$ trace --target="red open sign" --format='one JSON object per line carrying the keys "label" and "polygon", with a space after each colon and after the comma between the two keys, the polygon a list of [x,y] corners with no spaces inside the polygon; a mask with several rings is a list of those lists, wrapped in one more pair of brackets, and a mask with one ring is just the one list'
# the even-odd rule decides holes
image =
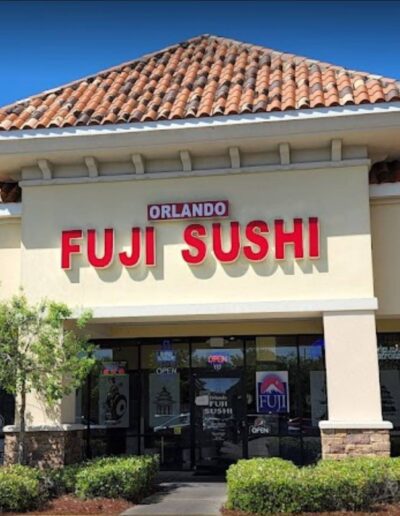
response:
{"label": "red open sign", "polygon": [[208,356],[208,363],[211,364],[224,364],[228,362],[228,360],[227,356],[220,354],[213,354]]}

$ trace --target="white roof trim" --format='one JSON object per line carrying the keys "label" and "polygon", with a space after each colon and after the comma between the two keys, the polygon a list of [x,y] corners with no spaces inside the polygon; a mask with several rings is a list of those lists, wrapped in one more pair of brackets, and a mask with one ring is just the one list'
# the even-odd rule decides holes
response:
{"label": "white roof trim", "polygon": [[373,184],[369,186],[370,195],[370,199],[387,199],[400,196],[400,182],[395,182],[391,183]]}
{"label": "white roof trim", "polygon": [[389,102],[391,103],[368,104],[309,109],[270,112],[266,113],[250,113],[238,115],[233,115],[172,120],[165,120],[150,122],[123,123],[119,124],[83,126],[58,128],[0,131],[0,141],[27,140],[38,138],[73,137],[85,135],[98,135],[119,134],[141,132],[168,131],[181,129],[212,128],[231,126],[240,126],[250,124],[270,123],[288,121],[303,121],[315,119],[321,120],[354,116],[400,113],[400,102]]}

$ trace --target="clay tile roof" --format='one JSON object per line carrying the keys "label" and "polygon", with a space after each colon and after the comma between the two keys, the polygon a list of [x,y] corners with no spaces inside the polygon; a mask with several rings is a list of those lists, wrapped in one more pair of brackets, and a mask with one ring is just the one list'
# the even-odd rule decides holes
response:
{"label": "clay tile roof", "polygon": [[84,126],[206,117],[350,105],[373,104],[400,100],[400,81],[361,72],[350,71],[338,66],[216,36],[203,35],[160,51],[120,65],[55,89],[0,108],[0,131],[77,126]]}

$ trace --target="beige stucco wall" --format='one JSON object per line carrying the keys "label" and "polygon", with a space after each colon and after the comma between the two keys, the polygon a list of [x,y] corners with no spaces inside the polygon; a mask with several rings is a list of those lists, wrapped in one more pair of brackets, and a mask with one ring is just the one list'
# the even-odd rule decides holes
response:
{"label": "beige stucco wall", "polygon": [[400,200],[386,200],[374,201],[371,206],[371,225],[373,249],[373,257],[375,292],[379,302],[377,316],[400,316],[400,207]]}
{"label": "beige stucco wall", "polygon": [[19,220],[9,220],[7,221],[0,221],[0,299],[6,299],[17,292],[20,285],[21,261],[21,226]]}
{"label": "beige stucco wall", "polygon": [[[373,295],[367,171],[365,166],[314,170],[300,170],[177,179],[28,187],[24,188],[24,215],[22,225],[22,282],[29,296],[36,298],[47,296],[59,298],[73,306],[94,306],[159,305],[214,302],[367,298]],[[229,199],[232,218],[244,224],[253,219],[273,220],[280,217],[291,222],[294,217],[316,216],[320,218],[322,247],[321,258],[312,262],[308,260],[276,262],[271,258],[264,263],[252,264],[242,259],[235,263],[223,266],[212,258],[198,267],[190,267],[181,259],[182,232],[187,222],[155,222],[157,230],[157,267],[149,270],[141,266],[126,271],[117,263],[105,270],[96,270],[88,266],[86,258],[74,257],[72,271],[64,272],[60,266],[60,238],[62,229],[115,227],[117,234],[117,249],[129,245],[130,229],[133,225],[146,225],[147,204],[163,201]]]}

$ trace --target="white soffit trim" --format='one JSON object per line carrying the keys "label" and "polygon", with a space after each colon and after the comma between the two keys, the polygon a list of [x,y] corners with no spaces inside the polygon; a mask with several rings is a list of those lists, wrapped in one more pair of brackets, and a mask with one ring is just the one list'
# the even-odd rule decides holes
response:
{"label": "white soffit trim", "polygon": [[400,197],[400,182],[393,183],[389,183],[375,184],[370,185],[369,190],[371,199],[378,199],[376,200],[383,199],[381,200],[393,198]]}
{"label": "white soffit trim", "polygon": [[[400,102],[368,104],[353,106],[337,106],[333,107],[284,111],[277,111],[266,113],[250,113],[238,115],[233,115],[184,119],[178,120],[165,120],[149,122],[124,123],[98,126],[84,126],[57,128],[0,131],[0,143],[25,140],[40,139],[103,135],[111,135],[133,133],[148,133],[208,128],[221,128],[225,127],[267,124],[275,124],[281,122],[321,121],[323,123],[318,125],[318,130],[331,131],[332,127],[326,124],[326,120],[343,119],[374,116],[376,121],[375,127],[385,127],[387,123],[386,116],[400,113]],[[400,117],[396,118],[389,126],[400,127]]]}
{"label": "white soffit trim", "polygon": [[328,421],[319,421],[319,428],[323,430],[346,429],[350,430],[355,429],[376,430],[385,429],[389,430],[393,428],[393,424],[388,421],[378,421],[374,420],[368,421],[358,421],[354,420],[344,421]]}
{"label": "white soffit trim", "polygon": [[[377,310],[377,298],[367,298],[296,300],[280,300],[274,301],[214,303],[153,305],[107,306],[88,307],[92,312],[93,319],[126,319],[169,318],[220,319],[238,318],[238,316],[253,318],[258,317],[287,316],[291,317],[295,314],[319,314],[328,312]],[[78,317],[82,310],[76,310],[74,317]]]}
{"label": "white soffit trim", "polygon": [[20,218],[22,213],[22,203],[3,203],[5,204],[0,203],[0,220],[4,219],[13,218]]}

